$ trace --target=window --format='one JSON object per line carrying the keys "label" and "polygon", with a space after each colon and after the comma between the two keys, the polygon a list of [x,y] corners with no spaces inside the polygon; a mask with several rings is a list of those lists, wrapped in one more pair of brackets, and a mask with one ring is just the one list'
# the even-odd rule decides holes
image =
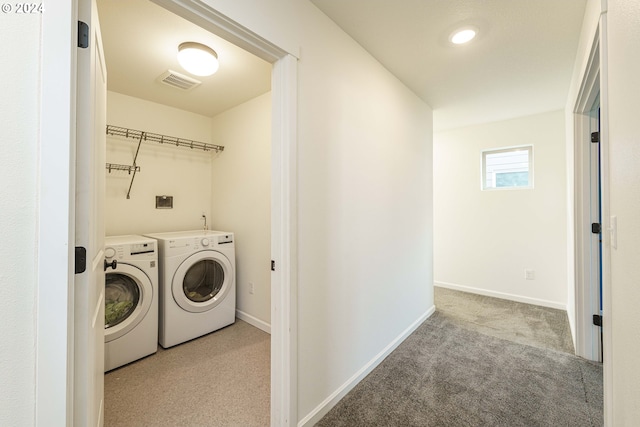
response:
{"label": "window", "polygon": [[523,146],[503,149],[486,150],[482,152],[482,190],[519,188],[533,188],[533,146]]}

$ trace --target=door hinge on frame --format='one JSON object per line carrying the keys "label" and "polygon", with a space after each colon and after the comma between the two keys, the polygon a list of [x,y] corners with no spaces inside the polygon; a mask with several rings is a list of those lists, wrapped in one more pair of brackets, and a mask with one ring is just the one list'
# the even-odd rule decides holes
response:
{"label": "door hinge on frame", "polygon": [[602,316],[600,315],[594,314],[593,317],[593,325],[602,327]]}
{"label": "door hinge on frame", "polygon": [[79,21],[78,22],[78,38],[77,43],[78,47],[83,48],[88,48],[89,46],[89,26],[85,22]]}
{"label": "door hinge on frame", "polygon": [[87,256],[86,253],[86,248],[82,247],[75,247],[75,259],[74,266],[75,274],[80,274],[86,271],[86,267]]}
{"label": "door hinge on frame", "polygon": [[591,232],[594,234],[600,234],[602,230],[602,227],[600,223],[592,223],[591,226]]}
{"label": "door hinge on frame", "polygon": [[594,143],[599,143],[600,141],[600,133],[598,132],[592,132],[591,135],[591,142]]}
{"label": "door hinge on frame", "polygon": [[273,260],[271,260],[271,271],[275,271],[275,261]]}

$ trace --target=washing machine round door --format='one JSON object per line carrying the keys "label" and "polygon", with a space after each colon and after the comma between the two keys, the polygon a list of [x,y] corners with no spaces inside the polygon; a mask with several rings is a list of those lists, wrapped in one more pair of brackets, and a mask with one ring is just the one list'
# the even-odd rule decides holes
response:
{"label": "washing machine round door", "polygon": [[220,252],[210,250],[195,253],[182,262],[176,271],[172,284],[172,290],[175,302],[184,310],[196,313],[210,310],[222,302],[234,284],[234,273],[230,261]]}
{"label": "washing machine round door", "polygon": [[105,281],[105,343],[123,336],[134,328],[143,320],[151,305],[153,289],[150,279],[144,272],[136,267],[120,262],[115,269],[107,271]]}

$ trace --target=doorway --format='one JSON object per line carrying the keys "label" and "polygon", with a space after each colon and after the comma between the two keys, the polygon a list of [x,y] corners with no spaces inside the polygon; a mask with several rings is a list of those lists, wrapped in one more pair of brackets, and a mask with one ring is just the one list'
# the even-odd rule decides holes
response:
{"label": "doorway", "polygon": [[[63,4],[43,16],[43,41],[41,114],[43,118],[41,144],[44,148],[40,156],[43,188],[57,191],[45,191],[40,207],[48,220],[40,224],[40,235],[38,275],[52,280],[41,280],[37,309],[39,332],[37,342],[38,366],[36,374],[36,425],[52,424],[67,425],[73,421],[73,413],[74,365],[74,316],[73,307],[74,233],[71,226],[75,213],[72,208],[74,193],[74,151],[77,143],[88,143],[76,139],[74,131],[76,120],[75,83],[79,77],[76,67],[76,49],[69,41],[75,40],[78,16],[77,3]],[[296,239],[296,118],[297,57],[251,32],[210,8],[200,14],[186,6],[188,2],[166,0],[164,3],[210,30],[231,39],[242,47],[273,63],[272,178],[272,258],[278,267],[271,273],[272,293],[272,396],[271,425],[289,425],[296,421],[295,383],[296,338],[295,261],[297,256]],[[67,312],[66,321],[60,322],[60,309]]]}
{"label": "doorway", "polygon": [[[293,234],[291,228],[295,203],[288,186],[292,185],[292,178],[295,174],[295,167],[290,164],[295,158],[294,141],[295,133],[292,128],[296,122],[288,117],[294,111],[295,91],[295,58],[262,40],[258,41],[254,40],[255,36],[229,22],[226,18],[217,16],[212,10],[200,11],[195,19],[193,8],[185,11],[180,8],[179,2],[156,2],[161,6],[182,17],[213,33],[222,33],[227,37],[233,30],[233,43],[272,63],[272,136],[271,163],[272,184],[271,217],[271,257],[278,268],[271,272],[271,284],[272,382],[272,424],[283,425],[295,417],[288,417],[292,410],[289,405],[291,384],[296,383],[289,368],[294,348],[290,342],[293,330],[290,323],[291,309],[295,303],[289,299],[291,278],[288,270],[295,255],[291,246]],[[220,23],[215,20],[222,22],[225,27],[221,29]]]}

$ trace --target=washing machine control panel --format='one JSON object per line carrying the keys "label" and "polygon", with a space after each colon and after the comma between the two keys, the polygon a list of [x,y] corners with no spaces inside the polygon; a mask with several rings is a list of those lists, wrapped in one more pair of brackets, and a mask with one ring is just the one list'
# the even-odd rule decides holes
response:
{"label": "washing machine control panel", "polygon": [[104,252],[105,259],[110,259],[114,258],[120,261],[127,259],[153,259],[157,258],[156,242],[144,242],[142,243],[119,244],[117,245],[105,247]]}
{"label": "washing machine control panel", "polygon": [[131,255],[137,255],[153,253],[155,252],[155,243],[149,242],[147,243],[142,243],[132,244],[129,246]]}

